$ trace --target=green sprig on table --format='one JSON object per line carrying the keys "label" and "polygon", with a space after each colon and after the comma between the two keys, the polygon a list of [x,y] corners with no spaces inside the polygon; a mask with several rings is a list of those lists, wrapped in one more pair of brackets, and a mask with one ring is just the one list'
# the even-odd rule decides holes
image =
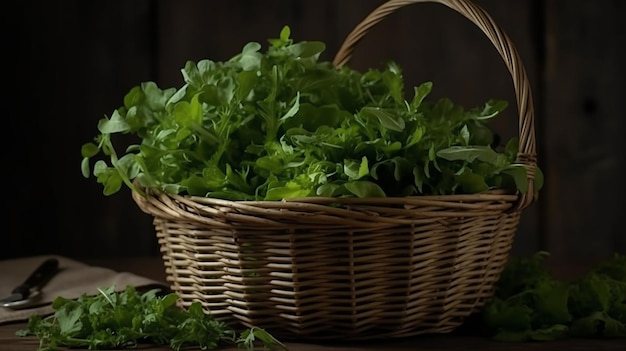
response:
{"label": "green sprig on table", "polygon": [[539,252],[533,256],[513,258],[506,266],[496,287],[495,297],[483,308],[482,319],[494,339],[504,341],[546,341],[573,337],[586,338],[626,338],[626,256],[617,253],[610,259],[603,261],[580,278],[570,281],[555,278],[545,266],[544,262],[549,253]]}
{"label": "green sprig on table", "polygon": [[18,336],[35,335],[40,341],[39,351],[52,351],[60,347],[82,347],[90,350],[132,348],[140,344],[168,345],[174,350],[180,350],[185,347],[198,347],[202,350],[210,350],[224,344],[235,344],[240,348],[252,350],[258,342],[268,349],[287,349],[284,345],[263,329],[254,327],[238,333],[223,322],[204,312],[199,302],[195,302],[187,309],[178,308],[175,303],[179,298],[177,294],[160,295],[158,288],[140,294],[132,285],[119,292],[115,291],[115,285],[105,289],[98,289],[99,294],[92,296],[84,295],[75,300],[58,297],[53,301],[54,314],[46,317],[35,315],[29,318],[28,327],[17,332]]}

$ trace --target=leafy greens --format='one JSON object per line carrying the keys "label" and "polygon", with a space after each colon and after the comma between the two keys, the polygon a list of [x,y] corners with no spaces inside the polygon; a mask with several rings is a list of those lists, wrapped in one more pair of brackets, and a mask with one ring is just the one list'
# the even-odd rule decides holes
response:
{"label": "leafy greens", "polygon": [[84,295],[75,300],[58,297],[53,301],[54,314],[44,318],[38,315],[30,316],[27,328],[17,332],[18,336],[36,335],[40,341],[39,351],[53,351],[61,347],[86,347],[91,350],[135,348],[140,344],[150,344],[167,345],[176,351],[188,347],[198,347],[202,350],[210,350],[224,344],[236,344],[241,348],[252,350],[259,341],[268,349],[286,349],[286,347],[263,329],[253,327],[238,334],[224,323],[203,312],[200,302],[194,302],[187,310],[176,307],[178,295],[171,293],[160,297],[156,289],[141,293],[130,285],[120,292],[115,292],[115,286],[99,289],[99,294],[91,296]]}
{"label": "leafy greens", "polygon": [[495,339],[503,341],[542,341],[573,337],[596,338],[626,338],[626,256],[616,253],[613,258],[603,261],[581,278],[571,281],[557,279],[544,267],[544,261],[549,253],[539,252],[532,257],[514,258],[507,264],[496,286],[495,297],[483,308],[482,318],[487,328]]}
{"label": "leafy greens", "polygon": [[[267,51],[261,52],[262,45],[255,42],[247,43],[239,54],[224,62],[205,61],[187,62],[182,71],[185,84],[179,88],[160,89],[154,82],[145,82],[131,89],[124,99],[123,106],[98,122],[99,136],[82,147],[82,173],[87,178],[92,173],[103,186],[105,196],[118,192],[124,184],[136,191],[135,180],[144,187],[161,189],[165,192],[237,200],[274,200],[308,196],[351,197],[404,196],[430,194],[474,193],[496,188],[509,188],[527,192],[526,168],[516,162],[517,142],[513,137],[502,151],[494,148],[494,134],[486,123],[506,108],[506,101],[489,100],[482,108],[466,110],[446,98],[433,102],[425,101],[433,86],[429,81],[413,88],[413,97],[406,100],[401,69],[392,62],[383,70],[370,70],[364,73],[318,60],[326,46],[321,42],[294,42],[290,37],[289,27],[284,27],[278,38],[270,39]],[[124,154],[118,154],[113,142],[115,134],[130,134],[140,138],[141,143],[129,146]],[[91,169],[91,160],[101,152],[110,160],[97,160]],[[535,189],[541,188],[542,176],[538,170]]]}

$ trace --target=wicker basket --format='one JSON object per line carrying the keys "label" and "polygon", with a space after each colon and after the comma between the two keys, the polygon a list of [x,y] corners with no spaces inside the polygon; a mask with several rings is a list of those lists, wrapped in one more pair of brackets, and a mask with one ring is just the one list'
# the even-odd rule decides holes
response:
{"label": "wicker basket", "polygon": [[[529,190],[525,195],[494,191],[481,194],[358,199],[309,198],[280,201],[237,201],[170,195],[149,189],[144,196],[134,191],[133,198],[143,211],[152,215],[171,288],[181,296],[180,305],[185,307],[199,300],[207,312],[235,326],[259,326],[281,338],[354,340],[387,337],[402,337],[428,333],[444,333],[454,330],[471,314],[478,311],[490,297],[509,254],[522,210],[534,201],[533,181],[536,165],[532,101],[525,70],[510,40],[484,11],[467,0],[436,0],[468,18],[484,32],[502,56],[512,76],[518,105],[520,150],[518,157],[527,167]],[[353,48],[371,27],[401,7],[425,0],[391,0],[374,10],[347,38],[335,59],[335,65],[344,65],[349,59]]]}

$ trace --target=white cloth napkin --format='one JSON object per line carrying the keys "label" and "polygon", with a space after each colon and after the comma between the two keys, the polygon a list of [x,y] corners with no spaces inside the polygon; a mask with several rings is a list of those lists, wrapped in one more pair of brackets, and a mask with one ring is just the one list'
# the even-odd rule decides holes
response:
{"label": "white cloth napkin", "polygon": [[0,324],[27,320],[31,315],[38,314],[43,316],[54,312],[50,303],[58,296],[74,300],[84,294],[89,295],[94,295],[98,293],[97,288],[105,288],[115,285],[117,291],[122,291],[129,285],[139,288],[160,288],[167,291],[167,283],[153,280],[127,272],[118,272],[106,268],[88,265],[65,257],[53,255],[48,255],[5,260],[0,260],[0,299],[10,295],[12,290],[21,283],[45,260],[53,257],[59,260],[59,272],[41,289],[37,306],[18,310],[0,307]]}

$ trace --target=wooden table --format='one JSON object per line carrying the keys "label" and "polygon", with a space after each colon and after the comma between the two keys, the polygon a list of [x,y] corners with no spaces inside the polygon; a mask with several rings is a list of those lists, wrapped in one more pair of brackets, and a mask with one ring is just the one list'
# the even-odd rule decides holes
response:
{"label": "wooden table", "polygon": [[[333,350],[344,351],[387,350],[398,351],[472,350],[492,351],[548,351],[559,350],[576,351],[580,350],[597,351],[607,350],[626,351],[626,340],[592,340],[580,339],[535,343],[500,343],[481,337],[466,335],[463,331],[445,335],[431,335],[391,340],[382,340],[362,342],[311,342],[289,341],[285,342],[290,351],[329,351]],[[111,268],[118,271],[126,271],[145,276],[152,279],[164,280],[164,272],[160,258],[143,258],[141,259],[84,260],[86,263]],[[14,335],[16,331],[26,327],[25,323],[0,324],[0,351],[36,351],[39,344],[38,338],[30,337],[21,338]],[[556,268],[560,275],[567,276],[577,275],[584,267],[572,267],[567,268],[561,267]],[[136,349],[150,351],[164,351],[171,349],[167,347],[146,345]],[[220,351],[234,351],[239,349],[233,347],[221,348]]]}

